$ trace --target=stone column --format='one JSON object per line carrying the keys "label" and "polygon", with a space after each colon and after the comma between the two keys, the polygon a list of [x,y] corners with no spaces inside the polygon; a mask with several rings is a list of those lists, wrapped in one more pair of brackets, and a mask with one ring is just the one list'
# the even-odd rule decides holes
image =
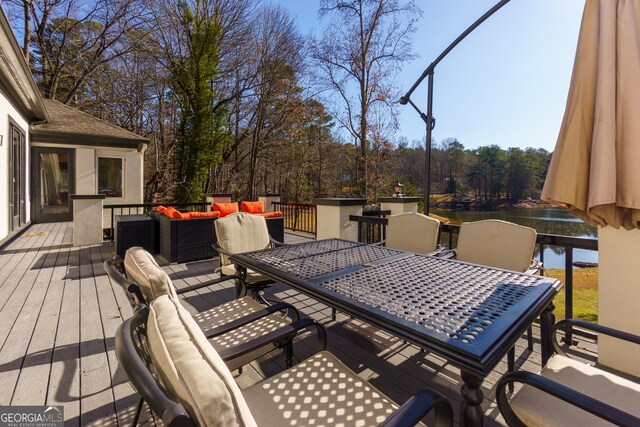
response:
{"label": "stone column", "polygon": [[377,199],[377,202],[380,203],[382,211],[391,210],[391,215],[395,215],[405,213],[418,213],[418,202],[422,200],[421,198],[417,197],[383,197]]}
{"label": "stone column", "polygon": [[[640,259],[640,229],[626,230],[622,228],[617,230],[610,226],[598,229],[599,300],[598,315],[598,324],[640,336],[640,324],[637,320],[636,314],[640,303],[640,263],[636,260]],[[598,338],[598,362],[602,364],[636,376],[640,376],[640,350],[637,345],[610,338],[601,334]]]}
{"label": "stone column", "polygon": [[105,195],[71,195],[73,215],[73,246],[80,246],[100,244],[103,242],[103,202],[106,197]]}
{"label": "stone column", "polygon": [[232,198],[232,193],[207,193],[203,196],[205,196],[205,200],[208,204],[207,211],[212,211],[212,203],[230,203]]}
{"label": "stone column", "polygon": [[323,199],[314,199],[314,202],[317,206],[317,239],[338,238],[355,241],[358,241],[358,228],[357,223],[349,221],[349,215],[362,215],[363,206],[366,204],[366,199],[344,198],[325,198]]}
{"label": "stone column", "polygon": [[259,201],[263,201],[265,209],[265,212],[272,212],[275,210],[272,204],[274,202],[280,202],[281,198],[280,194],[263,194],[265,195],[260,195],[258,198]]}

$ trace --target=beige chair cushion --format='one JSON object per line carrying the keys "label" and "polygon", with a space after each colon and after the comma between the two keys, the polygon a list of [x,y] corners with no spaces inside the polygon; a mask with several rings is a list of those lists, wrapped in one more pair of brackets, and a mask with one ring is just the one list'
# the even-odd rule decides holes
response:
{"label": "beige chair cushion", "polygon": [[160,296],[169,294],[175,297],[176,295],[174,287],[165,271],[160,268],[153,256],[141,247],[133,247],[128,249],[125,255],[124,264],[127,276],[129,279],[139,285],[147,303]]}
{"label": "beige chair cushion", "polygon": [[252,412],[260,415],[260,427],[300,426],[331,427],[340,425],[347,426],[370,426],[380,424],[397,408],[396,404],[354,373],[331,354],[327,352],[321,352],[305,360],[294,367],[244,390],[243,394]]}
{"label": "beige chair cushion", "polygon": [[[234,254],[264,249],[269,248],[270,240],[265,218],[261,216],[247,213],[235,213],[216,220],[214,223],[218,244],[224,249]],[[220,263],[221,267],[231,264],[225,255],[220,254]]]}
{"label": "beige chair cushion", "polygon": [[417,253],[426,254],[436,250],[438,241],[439,221],[419,213],[405,213],[397,215],[393,215],[388,218],[388,223],[386,237],[386,247]]}
{"label": "beige chair cushion", "polygon": [[537,234],[534,229],[499,220],[485,220],[474,222],[468,222],[461,225],[456,252],[456,259],[461,261],[514,271],[525,272],[531,264]]}
{"label": "beige chair cushion", "polygon": [[[541,373],[545,377],[636,416],[640,418],[640,385],[616,375],[560,355],[554,355],[549,361]],[[514,411],[528,426],[552,427],[556,426],[585,427],[611,426],[613,425],[593,415],[529,386],[525,386],[513,397],[511,404]]]}
{"label": "beige chair cushion", "polygon": [[180,306],[179,302],[166,295],[156,298],[150,305],[150,310],[147,326],[148,341],[154,366],[162,383],[178,398],[198,424],[202,426],[230,426],[234,425],[255,426],[255,421],[243,397],[228,368],[210,344],[196,323],[186,310]]}

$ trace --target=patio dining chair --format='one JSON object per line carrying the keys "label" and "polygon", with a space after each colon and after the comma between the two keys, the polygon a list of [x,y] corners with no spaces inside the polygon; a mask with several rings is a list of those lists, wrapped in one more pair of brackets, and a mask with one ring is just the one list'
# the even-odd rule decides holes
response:
{"label": "patio dining chair", "polygon": [[208,426],[215,425],[271,426],[298,425],[362,425],[409,426],[417,424],[431,409],[435,410],[436,426],[451,426],[453,420],[451,406],[443,397],[431,391],[423,391],[413,396],[400,409],[396,404],[354,373],[330,353],[319,348],[317,353],[293,367],[242,390],[237,385],[229,370],[186,310],[167,295],[154,300],[148,308],[144,306],[120,326],[116,334],[116,353],[119,363],[134,387],[148,404],[153,414],[161,418],[165,426],[188,425]]}
{"label": "patio dining chair", "polygon": [[457,245],[455,252],[455,259],[466,262],[531,274],[535,274],[541,267],[538,261],[534,260],[533,256],[537,235],[535,229],[500,220],[490,219],[463,223],[460,227]]}
{"label": "patio dining chair", "polygon": [[389,216],[384,245],[387,247],[422,254],[432,254],[440,251],[441,249],[438,245],[440,221],[419,213],[408,212]]}
{"label": "patio dining chair", "polygon": [[[568,357],[557,342],[557,331],[570,327],[577,327],[632,343],[640,345],[640,337],[606,327],[575,319],[567,319],[559,322],[552,328],[554,339],[553,343],[556,353],[552,356],[539,374],[521,371],[506,374],[498,382],[496,390],[498,406],[502,415],[509,426],[609,426],[613,425],[628,426],[640,426],[640,384],[637,378],[631,378],[599,366],[592,366]],[[523,385],[510,399],[506,388],[516,382]]]}
{"label": "patio dining chair", "polygon": [[[313,327],[313,322],[308,319],[300,319],[298,311],[291,305],[283,302],[266,306],[247,296],[243,295],[239,298],[222,304],[205,311],[200,312],[186,301],[177,296],[229,280],[228,278],[219,278],[177,290],[166,272],[160,268],[151,254],[138,246],[128,250],[123,261],[117,257],[104,263],[104,268],[110,278],[124,289],[133,308],[141,304],[147,305],[160,296],[167,295],[176,300],[192,313],[195,320],[206,336],[223,356],[230,369],[241,369],[244,365],[281,346],[284,352],[286,365],[291,367],[293,354],[292,342],[286,341],[277,342],[273,341],[262,342],[261,338],[271,333],[278,333],[285,335],[291,325],[299,330]],[[255,348],[249,353],[238,354],[238,347],[243,345],[250,341]]]}
{"label": "patio dining chair", "polygon": [[270,237],[265,218],[261,216],[248,213],[241,212],[231,214],[217,220],[214,224],[217,238],[217,242],[214,246],[219,255],[219,267],[217,271],[222,277],[233,278],[239,278],[245,281],[248,291],[257,299],[261,299],[262,293],[273,281],[260,273],[232,264],[229,257],[235,254],[265,249],[277,246],[284,245],[284,243],[276,241]]}
{"label": "patio dining chair", "polygon": [[[456,260],[508,270],[530,274],[534,274],[540,270],[541,265],[538,261],[533,259],[537,233],[534,229],[516,224],[500,220],[491,219],[464,223],[460,227],[457,246],[454,252]],[[515,350],[511,349],[508,354],[508,370],[513,372],[515,364]],[[528,350],[533,351],[532,330],[530,326],[527,331]]]}

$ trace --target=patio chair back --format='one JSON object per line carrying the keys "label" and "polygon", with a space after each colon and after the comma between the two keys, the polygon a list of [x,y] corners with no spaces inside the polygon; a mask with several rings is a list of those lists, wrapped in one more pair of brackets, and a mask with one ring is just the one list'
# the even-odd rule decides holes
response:
{"label": "patio chair back", "polygon": [[[241,253],[264,249],[270,247],[270,238],[265,218],[261,216],[247,213],[235,213],[219,219],[214,223],[218,244],[223,249],[231,253]],[[220,267],[225,266],[230,264],[228,257],[220,253]]]}
{"label": "patio chair back", "polygon": [[456,260],[519,272],[526,272],[531,265],[537,234],[534,229],[500,220],[484,220],[473,222],[466,222],[461,225],[456,252]]}
{"label": "patio chair back", "polygon": [[161,417],[164,425],[168,427],[179,426],[195,426],[184,407],[178,402],[172,398],[170,394],[156,379],[157,374],[151,362],[151,357],[147,343],[147,337],[146,328],[149,311],[147,305],[139,305],[136,309],[133,316],[122,323],[115,333],[115,350],[119,365],[123,369],[133,386],[138,391],[153,413]]}
{"label": "patio chair back", "polygon": [[144,296],[146,301],[149,302],[162,295],[170,295],[177,298],[176,290],[168,275],[157,263],[152,255],[144,249],[140,247],[132,247],[126,251],[124,262],[124,267],[128,278],[139,285],[141,291]]}
{"label": "patio chair back", "polygon": [[392,248],[417,253],[425,254],[433,252],[437,249],[438,241],[438,235],[440,223],[438,220],[419,213],[402,213],[404,214],[393,215],[388,218],[385,247]]}

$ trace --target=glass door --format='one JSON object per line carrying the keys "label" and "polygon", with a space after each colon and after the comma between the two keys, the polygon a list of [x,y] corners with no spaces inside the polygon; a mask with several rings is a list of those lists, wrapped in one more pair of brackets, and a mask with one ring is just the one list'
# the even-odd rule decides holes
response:
{"label": "glass door", "polygon": [[34,205],[34,222],[55,222],[72,220],[72,211],[69,195],[74,193],[74,150],[70,149],[46,148],[34,148],[33,153],[34,169],[33,167],[35,188],[32,204]]}
{"label": "glass door", "polygon": [[14,231],[26,222],[25,209],[25,202],[26,198],[25,191],[25,176],[26,172],[25,157],[25,133],[18,127],[12,123],[10,124],[9,147],[9,230]]}

